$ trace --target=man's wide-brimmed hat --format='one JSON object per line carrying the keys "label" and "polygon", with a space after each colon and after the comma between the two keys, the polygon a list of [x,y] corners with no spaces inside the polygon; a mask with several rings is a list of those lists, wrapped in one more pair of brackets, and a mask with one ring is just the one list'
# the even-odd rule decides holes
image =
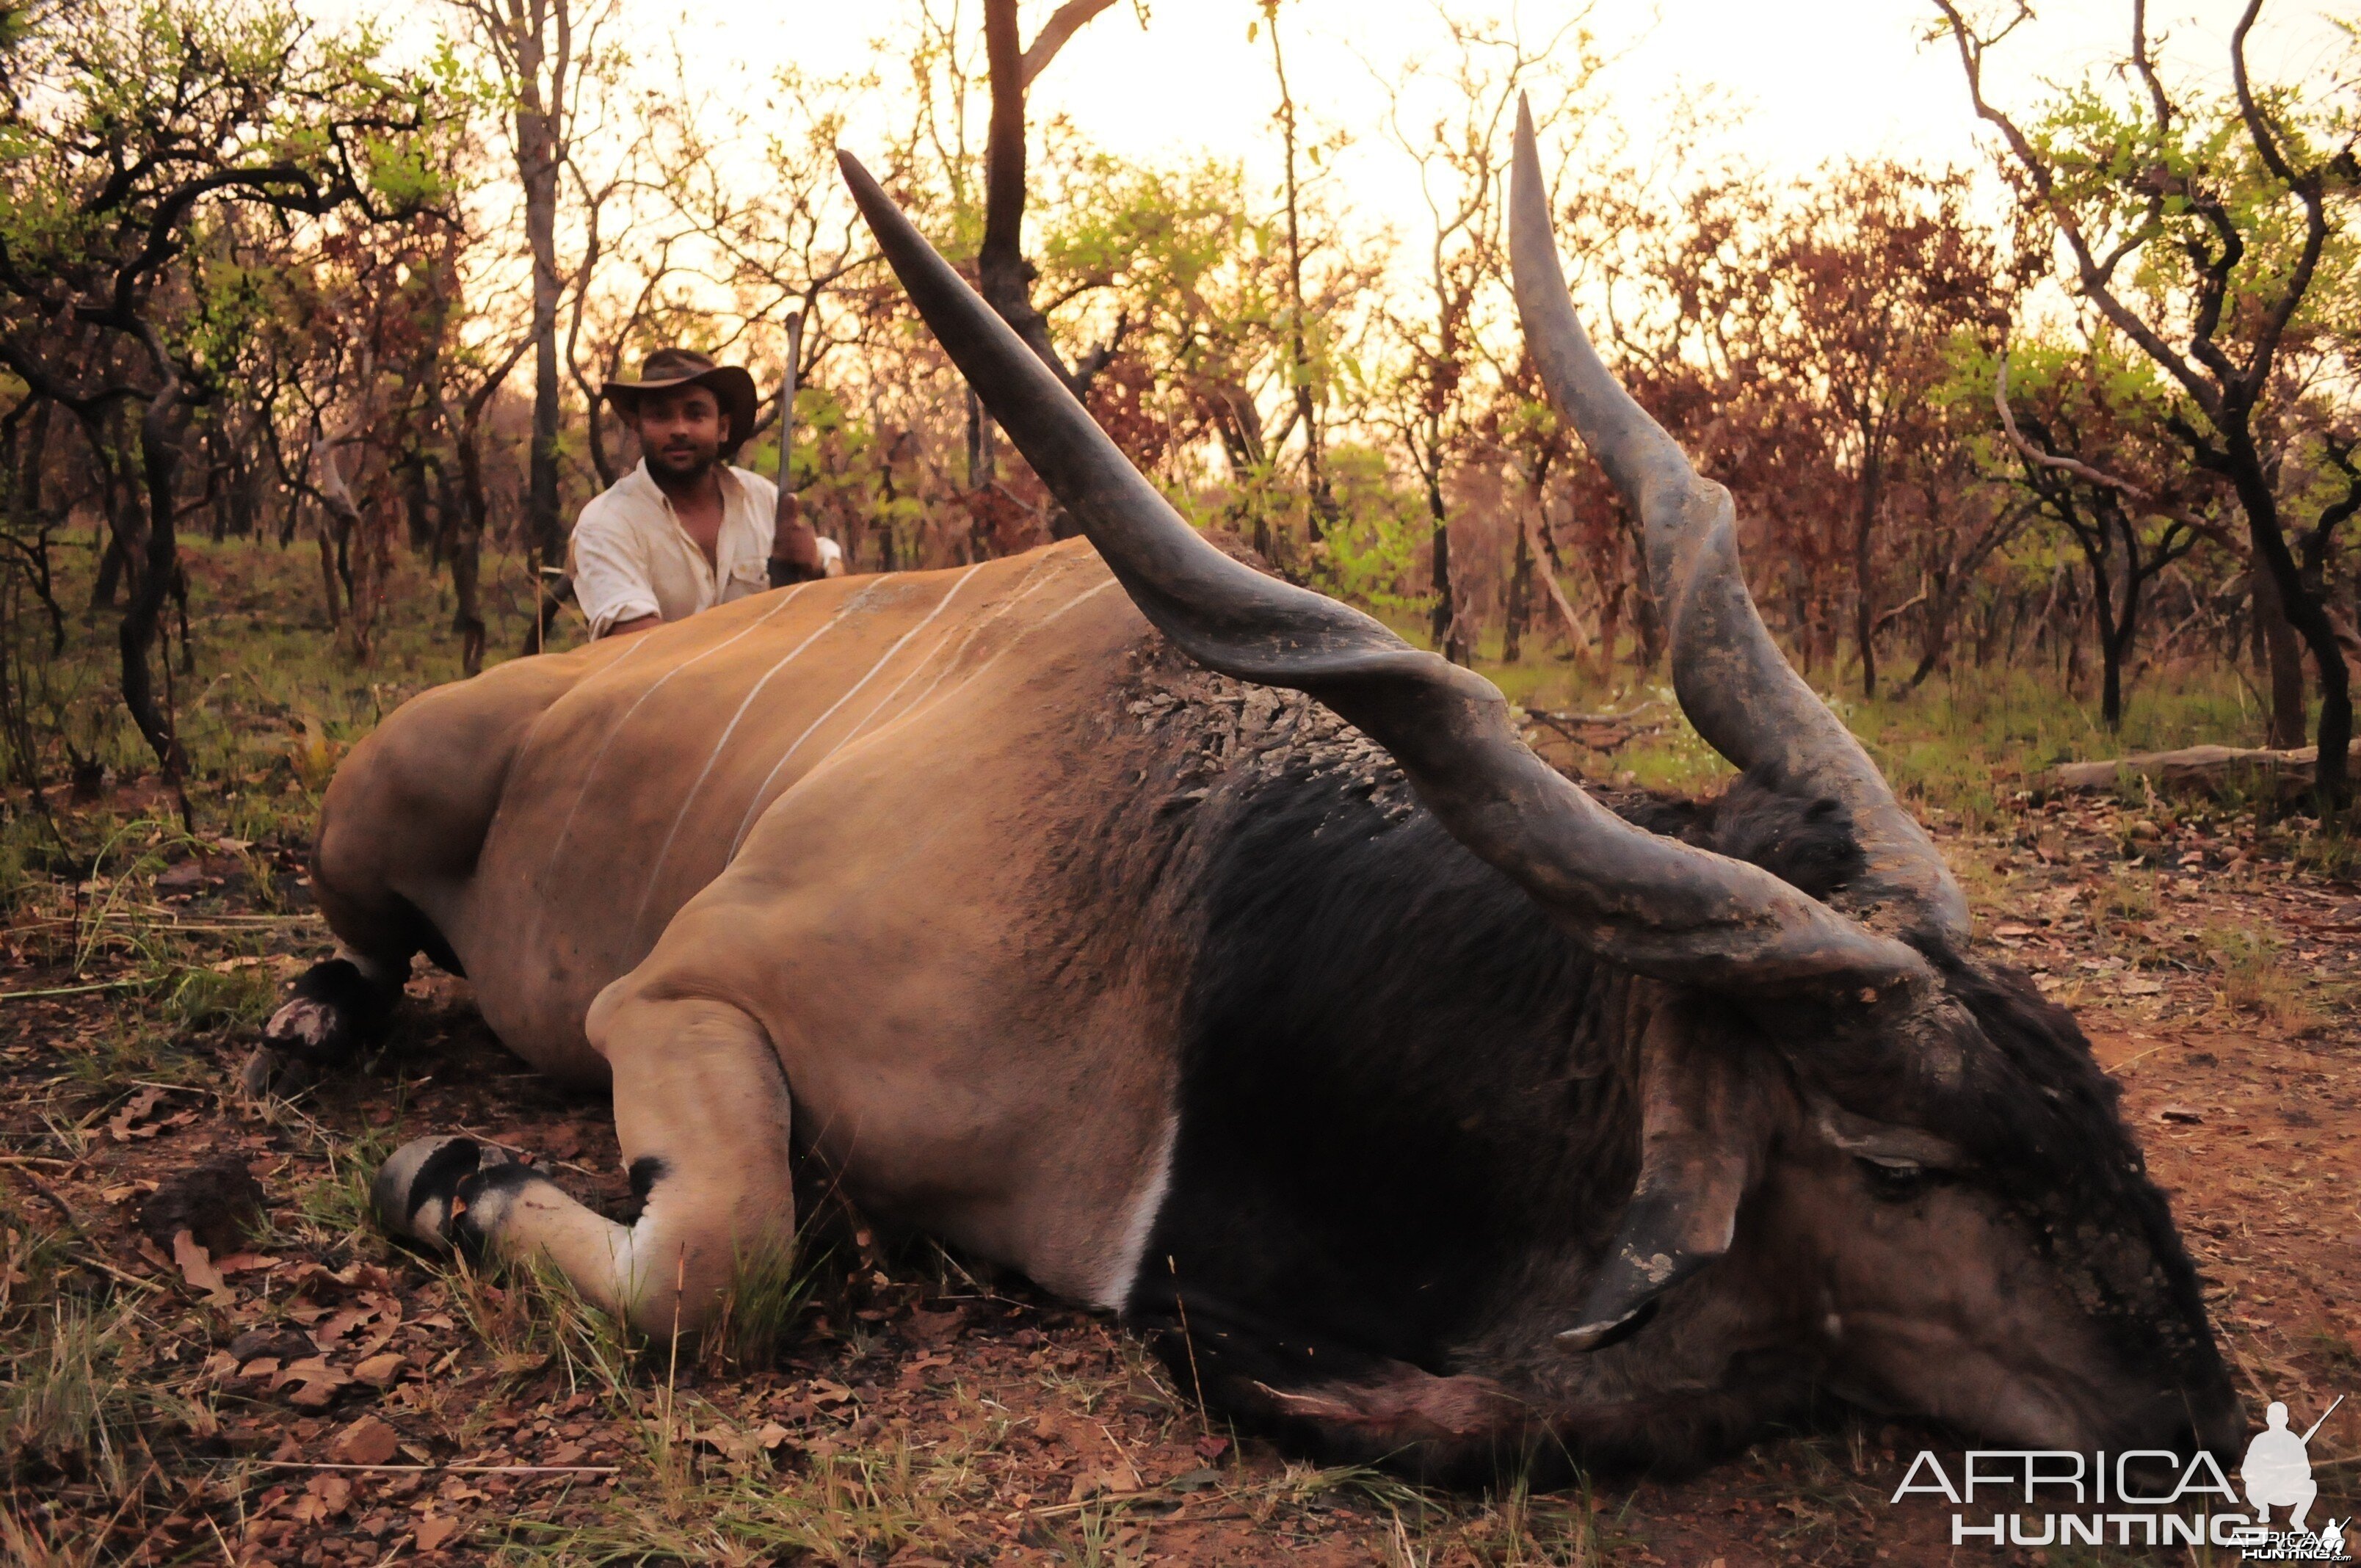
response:
{"label": "man's wide-brimmed hat", "polygon": [[752,376],[741,367],[718,366],[708,356],[691,350],[669,347],[653,351],[643,359],[638,380],[608,380],[601,388],[601,397],[620,411],[629,411],[642,394],[691,385],[703,386],[712,391],[730,423],[730,434],[723,445],[724,456],[731,455],[753,430],[759,396]]}

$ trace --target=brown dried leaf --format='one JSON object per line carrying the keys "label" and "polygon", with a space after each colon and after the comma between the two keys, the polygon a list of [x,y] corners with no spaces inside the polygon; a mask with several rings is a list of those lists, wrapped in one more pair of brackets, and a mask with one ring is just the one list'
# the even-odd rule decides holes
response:
{"label": "brown dried leaf", "polygon": [[374,1416],[364,1416],[343,1430],[332,1442],[329,1451],[331,1458],[338,1463],[372,1465],[389,1464],[398,1450],[398,1435],[390,1425]]}
{"label": "brown dried leaf", "polygon": [[313,1343],[324,1352],[332,1352],[341,1348],[339,1342],[378,1315],[376,1308],[363,1305],[345,1307],[312,1327],[310,1332]]}
{"label": "brown dried leaf", "polygon": [[315,1517],[331,1518],[343,1512],[350,1498],[353,1484],[345,1476],[330,1473],[313,1475],[305,1484],[306,1494],[321,1505],[321,1513]]}
{"label": "brown dried leaf", "polygon": [[400,1354],[390,1352],[370,1356],[357,1364],[354,1369],[354,1377],[359,1382],[379,1388],[390,1387],[399,1378],[404,1364]]}
{"label": "brown dried leaf", "polygon": [[172,1256],[183,1277],[192,1288],[209,1297],[225,1293],[228,1287],[221,1273],[213,1264],[205,1248],[198,1243],[191,1231],[182,1230],[175,1233],[172,1238]]}
{"label": "brown dried leaf", "polygon": [[428,1515],[420,1518],[414,1528],[414,1544],[420,1552],[436,1551],[454,1538],[461,1529],[460,1520],[445,1516]]}
{"label": "brown dried leaf", "polygon": [[303,1409],[324,1409],[331,1402],[336,1389],[354,1381],[349,1374],[327,1363],[324,1357],[313,1356],[300,1360],[281,1368],[270,1385],[273,1392],[292,1385],[295,1390],[290,1397],[292,1403]]}
{"label": "brown dried leaf", "polygon": [[165,1092],[158,1088],[146,1088],[136,1094],[129,1102],[108,1122],[108,1130],[115,1141],[122,1142],[154,1136],[158,1129],[153,1128],[135,1130],[135,1124],[148,1117]]}

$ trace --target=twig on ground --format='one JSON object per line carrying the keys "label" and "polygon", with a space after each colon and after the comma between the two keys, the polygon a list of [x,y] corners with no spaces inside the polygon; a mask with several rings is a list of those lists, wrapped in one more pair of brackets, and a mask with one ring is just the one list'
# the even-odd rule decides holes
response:
{"label": "twig on ground", "polygon": [[60,996],[135,988],[150,982],[137,979],[126,979],[103,982],[18,992],[0,992],[0,1004],[14,1000]]}
{"label": "twig on ground", "polygon": [[620,1465],[509,1465],[396,1464],[369,1464],[344,1463],[265,1460],[255,1463],[265,1467],[302,1470],[387,1473],[437,1473],[468,1475],[527,1475],[574,1474],[619,1475]]}

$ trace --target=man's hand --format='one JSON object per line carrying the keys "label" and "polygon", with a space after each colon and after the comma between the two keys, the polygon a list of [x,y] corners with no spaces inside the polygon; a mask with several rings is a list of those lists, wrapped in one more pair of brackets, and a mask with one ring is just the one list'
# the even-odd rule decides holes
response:
{"label": "man's hand", "polygon": [[637,633],[653,630],[664,624],[661,617],[656,615],[644,615],[627,620],[620,621],[609,628],[602,640]]}
{"label": "man's hand", "polygon": [[769,581],[774,587],[818,578],[825,574],[817,533],[803,518],[798,498],[794,493],[782,491],[779,499],[769,563]]}

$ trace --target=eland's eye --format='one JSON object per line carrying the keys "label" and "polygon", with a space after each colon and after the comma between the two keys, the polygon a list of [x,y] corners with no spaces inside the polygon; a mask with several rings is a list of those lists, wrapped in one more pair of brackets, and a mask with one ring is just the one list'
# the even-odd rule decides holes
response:
{"label": "eland's eye", "polygon": [[1857,1157],[1857,1162],[1862,1170],[1872,1193],[1883,1201],[1900,1201],[1917,1196],[1931,1185],[1936,1173],[1928,1168],[1915,1161]]}

